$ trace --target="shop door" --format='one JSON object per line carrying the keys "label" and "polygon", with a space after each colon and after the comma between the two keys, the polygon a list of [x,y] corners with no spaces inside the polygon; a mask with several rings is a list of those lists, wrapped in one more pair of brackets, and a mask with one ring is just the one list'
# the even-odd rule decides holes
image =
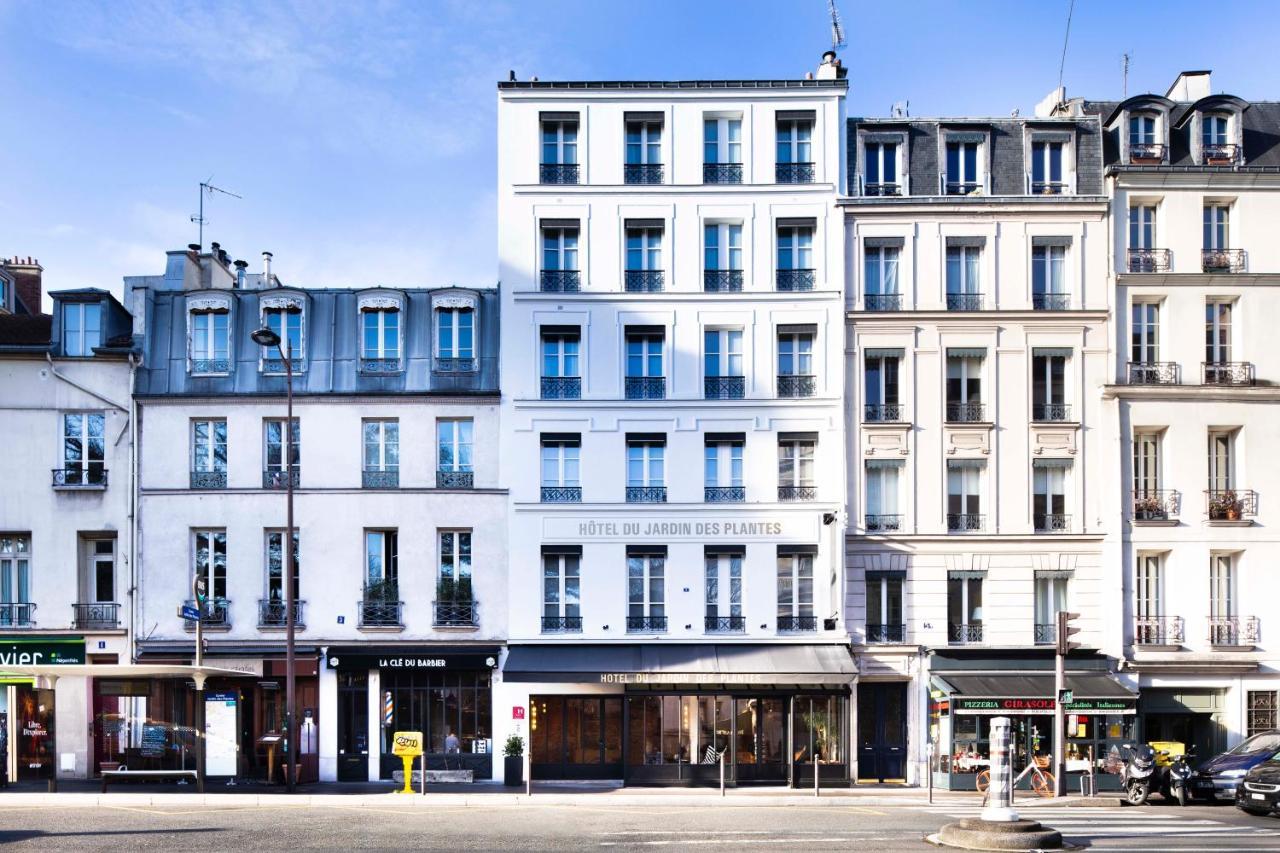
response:
{"label": "shop door", "polygon": [[338,756],[337,777],[339,781],[368,781],[368,695],[367,672],[340,672],[338,674]]}
{"label": "shop door", "polygon": [[863,683],[858,686],[858,747],[859,751],[858,780],[882,782],[905,779],[907,696],[907,683]]}
{"label": "shop door", "polygon": [[531,696],[531,775],[533,779],[619,779],[623,778],[622,739],[622,697]]}

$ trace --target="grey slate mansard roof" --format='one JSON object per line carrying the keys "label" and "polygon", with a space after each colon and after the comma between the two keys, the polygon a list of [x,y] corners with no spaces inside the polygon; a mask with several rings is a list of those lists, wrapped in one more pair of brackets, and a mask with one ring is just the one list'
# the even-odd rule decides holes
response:
{"label": "grey slate mansard roof", "polygon": [[658,81],[503,81],[498,83],[498,90],[586,90],[593,89],[618,90],[758,89],[811,89],[832,88],[845,89],[849,86],[846,78],[833,79],[718,80]]}
{"label": "grey slate mansard roof", "polygon": [[[1242,136],[1244,166],[1203,167],[1195,163],[1190,152],[1190,123],[1186,121],[1190,113],[1198,104],[1215,100],[1237,100],[1228,95],[1216,95],[1197,103],[1177,102],[1173,104],[1170,115],[1169,165],[1162,166],[1124,167],[1145,170],[1155,170],[1172,167],[1189,167],[1210,169],[1216,171],[1247,170],[1251,167],[1266,167],[1273,169],[1280,167],[1280,102],[1268,101],[1247,102],[1242,112]],[[1140,99],[1164,100],[1160,95],[1149,94],[1144,96],[1134,96],[1125,101],[1083,101],[1083,109],[1086,114],[1098,115],[1105,123],[1124,103],[1132,103]],[[1121,165],[1118,130],[1104,131],[1103,149],[1105,165],[1110,166]]]}
{"label": "grey slate mansard roof", "polygon": [[[498,393],[499,295],[495,288],[375,288],[380,293],[402,294],[405,300],[400,319],[400,340],[403,371],[390,375],[369,375],[360,372],[360,318],[357,298],[360,293],[374,290],[273,288],[262,290],[147,290],[145,360],[137,376],[138,397],[282,396],[285,392],[285,376],[261,375],[258,361],[263,349],[250,338],[250,333],[262,325],[259,297],[300,293],[305,298],[302,365],[294,377],[294,396],[339,395],[395,396],[418,395],[496,397]],[[192,376],[188,369],[187,297],[229,293],[233,298],[230,322],[231,372],[222,376]],[[477,304],[474,314],[476,372],[438,372],[434,370],[435,336],[432,297],[453,294],[474,295]]]}

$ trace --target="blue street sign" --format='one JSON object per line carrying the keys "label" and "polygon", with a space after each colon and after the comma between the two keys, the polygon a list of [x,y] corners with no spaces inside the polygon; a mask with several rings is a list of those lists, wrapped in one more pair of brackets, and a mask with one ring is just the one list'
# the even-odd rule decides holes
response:
{"label": "blue street sign", "polygon": [[198,608],[190,605],[182,605],[179,610],[179,614],[182,619],[190,621],[200,621],[200,612]]}

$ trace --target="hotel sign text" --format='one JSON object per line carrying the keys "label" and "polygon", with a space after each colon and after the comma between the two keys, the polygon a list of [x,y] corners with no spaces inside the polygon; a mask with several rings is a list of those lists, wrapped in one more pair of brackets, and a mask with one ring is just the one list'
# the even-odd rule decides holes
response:
{"label": "hotel sign text", "polygon": [[572,542],[635,542],[640,541],[673,542],[790,542],[816,544],[818,533],[817,513],[813,514],[745,519],[719,518],[689,519],[650,517],[620,519],[612,517],[544,517],[544,540]]}

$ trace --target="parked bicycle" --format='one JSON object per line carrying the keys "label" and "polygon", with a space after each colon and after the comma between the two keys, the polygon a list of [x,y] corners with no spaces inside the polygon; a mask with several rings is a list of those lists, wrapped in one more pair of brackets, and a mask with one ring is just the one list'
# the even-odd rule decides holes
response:
{"label": "parked bicycle", "polygon": [[[1022,779],[1030,775],[1031,790],[1041,797],[1050,797],[1054,796],[1055,787],[1053,774],[1046,769],[1052,765],[1051,756],[1035,756],[1033,761],[1015,777],[1012,784],[1015,790]],[[985,794],[989,789],[991,782],[990,769],[985,769],[978,773],[975,782],[977,791]]]}

